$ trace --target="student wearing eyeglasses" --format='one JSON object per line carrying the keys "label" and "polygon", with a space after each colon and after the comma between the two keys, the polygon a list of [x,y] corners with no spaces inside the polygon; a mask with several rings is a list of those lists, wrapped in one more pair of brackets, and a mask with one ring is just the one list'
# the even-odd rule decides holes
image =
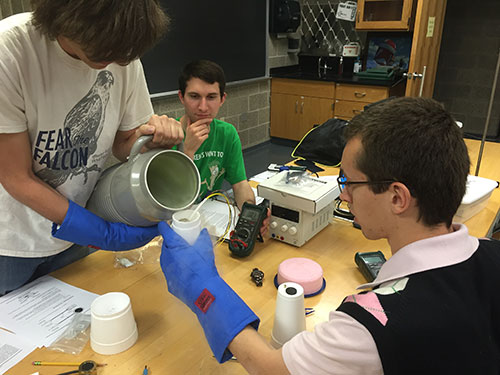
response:
{"label": "student wearing eyeglasses", "polygon": [[203,231],[194,246],[189,246],[165,224],[158,226],[164,238],[161,263],[170,292],[187,304],[197,316],[216,358],[222,362],[234,355],[250,374],[420,374],[498,374],[500,370],[500,304],[496,290],[500,282],[500,241],[471,237],[465,225],[452,222],[465,192],[470,163],[467,149],[460,130],[451,116],[442,105],[431,99],[405,97],[378,104],[352,119],[345,132],[346,144],[342,158],[339,180],[340,198],[348,204],[365,237],[373,240],[385,238],[390,245],[392,256],[384,264],[375,280],[362,286],[366,291],[345,297],[341,305],[331,312],[328,321],[318,324],[312,332],[306,331],[299,333],[278,350],[273,349],[257,331],[259,319],[218,274],[214,264],[212,246],[207,233]]}

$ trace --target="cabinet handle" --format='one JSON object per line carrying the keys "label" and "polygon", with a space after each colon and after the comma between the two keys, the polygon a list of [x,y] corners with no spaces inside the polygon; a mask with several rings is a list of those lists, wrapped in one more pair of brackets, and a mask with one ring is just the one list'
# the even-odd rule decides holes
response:
{"label": "cabinet handle", "polygon": [[295,106],[295,113],[298,113],[298,101],[296,101]]}
{"label": "cabinet handle", "polygon": [[421,83],[419,93],[419,97],[421,97],[423,93],[425,78],[426,70],[427,66],[424,66],[423,69],[423,73],[421,75]]}
{"label": "cabinet handle", "polygon": [[359,23],[360,11],[358,11],[357,14],[357,23]]}
{"label": "cabinet handle", "polygon": [[302,102],[301,105],[301,110],[300,112],[302,115],[304,107],[304,102]]}
{"label": "cabinet handle", "polygon": [[354,109],[351,111],[355,114],[359,114],[363,112],[363,110]]}
{"label": "cabinet handle", "polygon": [[360,98],[364,97],[365,95],[366,97],[366,93],[364,92],[359,92],[355,91],[354,93],[355,97]]}

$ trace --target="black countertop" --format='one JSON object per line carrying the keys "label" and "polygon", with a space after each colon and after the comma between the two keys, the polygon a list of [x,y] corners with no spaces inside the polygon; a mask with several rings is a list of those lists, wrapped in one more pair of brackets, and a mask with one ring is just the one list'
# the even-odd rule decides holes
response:
{"label": "black countertop", "polygon": [[376,80],[363,78],[359,77],[354,74],[352,77],[337,74],[327,71],[325,75],[321,69],[321,75],[316,71],[306,71],[301,69],[300,65],[293,65],[291,66],[272,68],[270,70],[270,76],[276,78],[284,78],[304,80],[311,80],[329,82],[376,86],[389,87],[394,87],[407,79],[403,77],[394,77],[388,80]]}

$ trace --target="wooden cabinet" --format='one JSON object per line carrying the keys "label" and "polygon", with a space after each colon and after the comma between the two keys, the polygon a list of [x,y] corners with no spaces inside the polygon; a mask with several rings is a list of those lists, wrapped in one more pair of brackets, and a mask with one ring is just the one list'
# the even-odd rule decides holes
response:
{"label": "wooden cabinet", "polygon": [[413,30],[412,43],[408,71],[408,80],[405,96],[420,96],[432,98],[438,61],[442,33],[447,0],[358,0],[358,5],[356,23],[356,29],[378,31],[391,30],[406,31]]}
{"label": "wooden cabinet", "polygon": [[335,95],[335,86],[333,82],[304,81],[292,79],[273,78],[271,85],[271,115],[270,136],[275,137],[296,140],[300,140],[315,124],[320,124],[333,117],[333,103]]}
{"label": "wooden cabinet", "polygon": [[362,112],[366,105],[387,98],[393,94],[396,95],[395,91],[391,93],[391,89],[387,87],[344,84],[336,83],[336,98],[334,108],[334,117],[349,120],[356,115]]}
{"label": "wooden cabinet", "polygon": [[279,78],[273,78],[271,82],[271,113],[270,136],[299,141],[314,125],[321,124],[332,117],[349,120],[364,109],[365,105],[393,96],[403,96],[405,88],[404,81],[397,85],[392,87],[313,81]]}
{"label": "wooden cabinet", "polygon": [[408,31],[412,29],[414,20],[414,16],[416,8],[415,6],[416,0],[358,0],[356,23],[356,29],[361,30],[391,30]]}

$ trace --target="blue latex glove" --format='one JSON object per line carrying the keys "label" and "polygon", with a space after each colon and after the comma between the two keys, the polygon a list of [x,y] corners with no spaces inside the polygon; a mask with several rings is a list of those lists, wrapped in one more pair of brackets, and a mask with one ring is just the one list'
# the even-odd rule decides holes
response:
{"label": "blue latex glove", "polygon": [[109,222],[96,215],[75,203],[70,200],[69,207],[63,222],[60,227],[54,222],[52,228],[52,235],[57,238],[81,245],[101,249],[119,251],[134,249],[144,245],[150,241],[159,234],[157,225],[149,227],[134,227],[121,223],[117,223]]}
{"label": "blue latex glove", "polygon": [[233,356],[227,348],[232,339],[249,324],[258,329],[259,319],[245,303],[224,281],[219,275],[215,266],[211,239],[206,229],[203,229],[194,245],[190,246],[183,238],[179,236],[164,222],[160,222],[157,227],[164,238],[160,260],[161,267],[167,281],[169,291],[187,305],[197,316],[200,323],[204,330],[206,338],[216,359],[221,363],[226,361]]}

